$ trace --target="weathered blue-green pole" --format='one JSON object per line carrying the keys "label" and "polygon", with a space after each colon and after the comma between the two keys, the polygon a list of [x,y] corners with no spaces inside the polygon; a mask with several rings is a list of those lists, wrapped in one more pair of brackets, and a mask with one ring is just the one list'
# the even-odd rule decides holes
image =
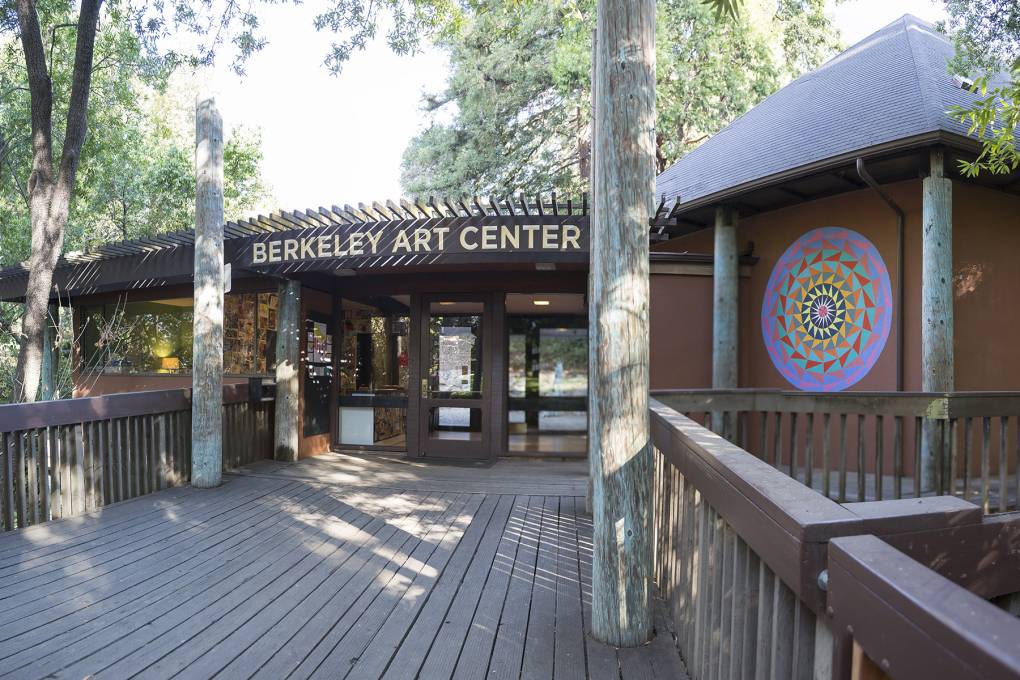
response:
{"label": "weathered blue-green pole", "polygon": [[590,325],[597,340],[591,353],[590,401],[591,475],[593,486],[593,553],[592,634],[597,640],[618,646],[637,646],[649,640],[652,630],[652,454],[649,437],[649,220],[655,209],[655,35],[656,7],[655,0],[599,0],[597,7],[597,49],[593,201],[591,228]]}
{"label": "weathered blue-green pole", "polygon": [[60,304],[50,303],[47,309],[47,320],[44,328],[43,345],[40,374],[40,392],[39,399],[43,401],[53,400],[56,395],[59,364],[59,347],[58,343],[60,308]]}
{"label": "weathered blue-green pole", "polygon": [[276,460],[293,461],[298,460],[299,450],[300,404],[299,382],[301,321],[300,316],[300,282],[295,280],[283,280],[278,287],[278,299],[276,356],[277,362],[275,368],[276,388],[274,446]]}
{"label": "weathered blue-green pole", "polygon": [[209,489],[220,484],[222,475],[222,402],[224,265],[223,242],[223,123],[212,97],[199,98],[196,109],[196,209],[194,287],[194,318],[192,416],[192,486]]}
{"label": "weathered blue-green pole", "polygon": [[[732,389],[738,386],[738,277],[737,234],[737,211],[729,206],[716,207],[714,235],[713,278],[713,346],[712,385],[714,389]],[[722,412],[713,412],[713,429],[718,433],[723,434]]]}
{"label": "weathered blue-green pole", "polygon": [[[922,325],[922,390],[926,392],[945,393],[954,390],[954,341],[952,227],[952,181],[944,176],[944,150],[935,148],[930,155],[930,173],[923,181],[922,222],[922,298],[921,303]],[[946,439],[940,432],[937,421],[927,419],[924,424],[922,447],[922,489],[931,491],[940,485],[942,470],[949,452]],[[937,452],[942,452],[943,460],[938,460]]]}

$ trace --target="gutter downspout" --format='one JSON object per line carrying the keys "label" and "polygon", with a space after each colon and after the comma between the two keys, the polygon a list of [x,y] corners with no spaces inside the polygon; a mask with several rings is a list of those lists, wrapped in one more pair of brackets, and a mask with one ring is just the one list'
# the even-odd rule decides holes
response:
{"label": "gutter downspout", "polygon": [[905,214],[901,207],[887,194],[867,171],[863,158],[859,157],[856,160],[856,169],[859,176],[869,187],[875,191],[896,216],[897,220],[897,288],[896,292],[897,306],[896,387],[897,391],[904,391],[904,369],[903,362],[905,341],[904,336],[904,274],[903,270],[905,257],[904,234]]}

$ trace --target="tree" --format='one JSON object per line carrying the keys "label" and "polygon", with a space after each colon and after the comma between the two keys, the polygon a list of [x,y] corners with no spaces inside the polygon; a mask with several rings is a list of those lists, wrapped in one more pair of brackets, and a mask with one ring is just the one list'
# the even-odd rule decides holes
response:
{"label": "tree", "polygon": [[[29,272],[16,374],[16,400],[33,401],[38,389],[46,313],[55,265],[62,251],[87,134],[94,72],[106,64],[120,64],[115,35],[99,27],[101,14],[119,29],[127,21],[131,42],[148,56],[147,63],[166,69],[183,63],[209,65],[229,40],[233,68],[241,74],[245,59],[265,44],[257,14],[259,3],[190,3],[185,0],[162,0],[151,3],[110,0],[103,9],[102,0],[82,0],[76,10],[73,3],[57,0],[0,0],[0,33],[18,34],[28,82],[27,90],[30,112],[31,172],[22,186],[32,231]],[[453,0],[331,0],[316,20],[316,28],[334,31],[337,37],[325,65],[336,72],[353,52],[374,36],[380,12],[390,12],[394,23],[386,39],[397,52],[414,50],[422,36],[456,27],[461,7]],[[75,42],[70,68],[52,59],[44,35],[49,37],[51,46],[66,31],[73,33]],[[162,49],[180,31],[197,35],[198,45],[192,53]],[[65,76],[70,84],[65,108],[55,107],[62,93],[57,87]]]}
{"label": "tree", "polygon": [[[433,116],[433,123],[409,144],[404,156],[401,180],[406,191],[414,195],[500,194],[545,191],[577,192],[587,185],[589,150],[591,39],[595,13],[595,0],[479,0],[474,12],[463,20],[463,30],[440,42],[450,53],[451,73],[445,91],[425,98],[424,109]],[[657,165],[659,172],[790,79],[817,66],[839,46],[836,34],[825,16],[822,0],[755,0],[746,4],[732,20],[719,21],[717,7],[695,0],[660,0],[657,4]]]}
{"label": "tree", "polygon": [[1015,131],[1020,122],[1020,6],[1013,0],[946,0],[949,19],[944,27],[953,35],[957,54],[952,66],[957,72],[977,74],[971,91],[979,95],[969,107],[956,107],[953,112],[959,119],[969,124],[971,134],[982,140],[981,152],[974,161],[960,160],[960,168],[966,176],[975,176],[983,170],[997,174],[1005,174],[1020,168],[1020,153],[1017,149]]}

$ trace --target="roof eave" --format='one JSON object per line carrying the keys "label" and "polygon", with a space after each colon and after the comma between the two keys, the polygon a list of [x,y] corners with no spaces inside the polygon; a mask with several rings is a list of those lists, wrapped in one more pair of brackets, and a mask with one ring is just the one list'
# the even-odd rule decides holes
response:
{"label": "roof eave", "polygon": [[860,157],[865,159],[934,146],[947,146],[975,153],[980,147],[978,140],[943,130],[937,130],[852,151],[770,175],[703,196],[688,202],[681,202],[673,216],[680,216],[698,209],[726,203],[735,200],[752,191],[777,186],[784,183],[820,174],[825,174],[848,164]]}

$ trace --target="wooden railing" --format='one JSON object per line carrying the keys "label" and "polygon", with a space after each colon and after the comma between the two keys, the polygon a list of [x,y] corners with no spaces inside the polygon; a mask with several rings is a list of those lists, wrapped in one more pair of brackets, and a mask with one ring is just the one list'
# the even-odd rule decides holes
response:
{"label": "wooden railing", "polygon": [[[189,482],[191,466],[191,397],[188,389],[112,394],[106,396],[0,406],[0,528],[5,531],[88,512],[106,505]],[[247,384],[224,387],[224,443],[223,460],[225,470],[272,455],[273,401],[249,401]]]}
{"label": "wooden railing", "polygon": [[[945,394],[896,392],[868,393],[862,392],[816,393],[739,389],[735,390],[671,390],[652,393],[656,399],[700,423],[824,495],[841,502],[951,494],[979,504],[986,512],[1016,510],[1020,489],[1017,461],[1020,456],[1020,392],[962,392]],[[925,427],[931,428],[927,437],[921,435]]]}
{"label": "wooden railing", "polygon": [[[951,653],[973,668],[1009,669],[1004,673],[982,676],[1020,678],[1020,623],[985,600],[1020,591],[1020,513],[985,516],[979,507],[952,496],[839,504],[661,403],[653,400],[651,419],[655,476],[653,497],[655,537],[654,571],[658,595],[667,602],[674,639],[693,680],[721,678],[850,678],[854,665],[869,664],[895,678],[942,678],[908,662],[940,641],[931,658]],[[905,574],[932,589],[903,590],[905,599],[865,598],[853,589],[907,588],[897,573]],[[951,617],[987,616],[996,624],[997,637],[982,625],[979,636],[954,628]],[[857,537],[874,539],[901,558],[874,567]],[[873,566],[873,581],[847,578],[852,559]],[[907,636],[925,646],[892,650]]]}

